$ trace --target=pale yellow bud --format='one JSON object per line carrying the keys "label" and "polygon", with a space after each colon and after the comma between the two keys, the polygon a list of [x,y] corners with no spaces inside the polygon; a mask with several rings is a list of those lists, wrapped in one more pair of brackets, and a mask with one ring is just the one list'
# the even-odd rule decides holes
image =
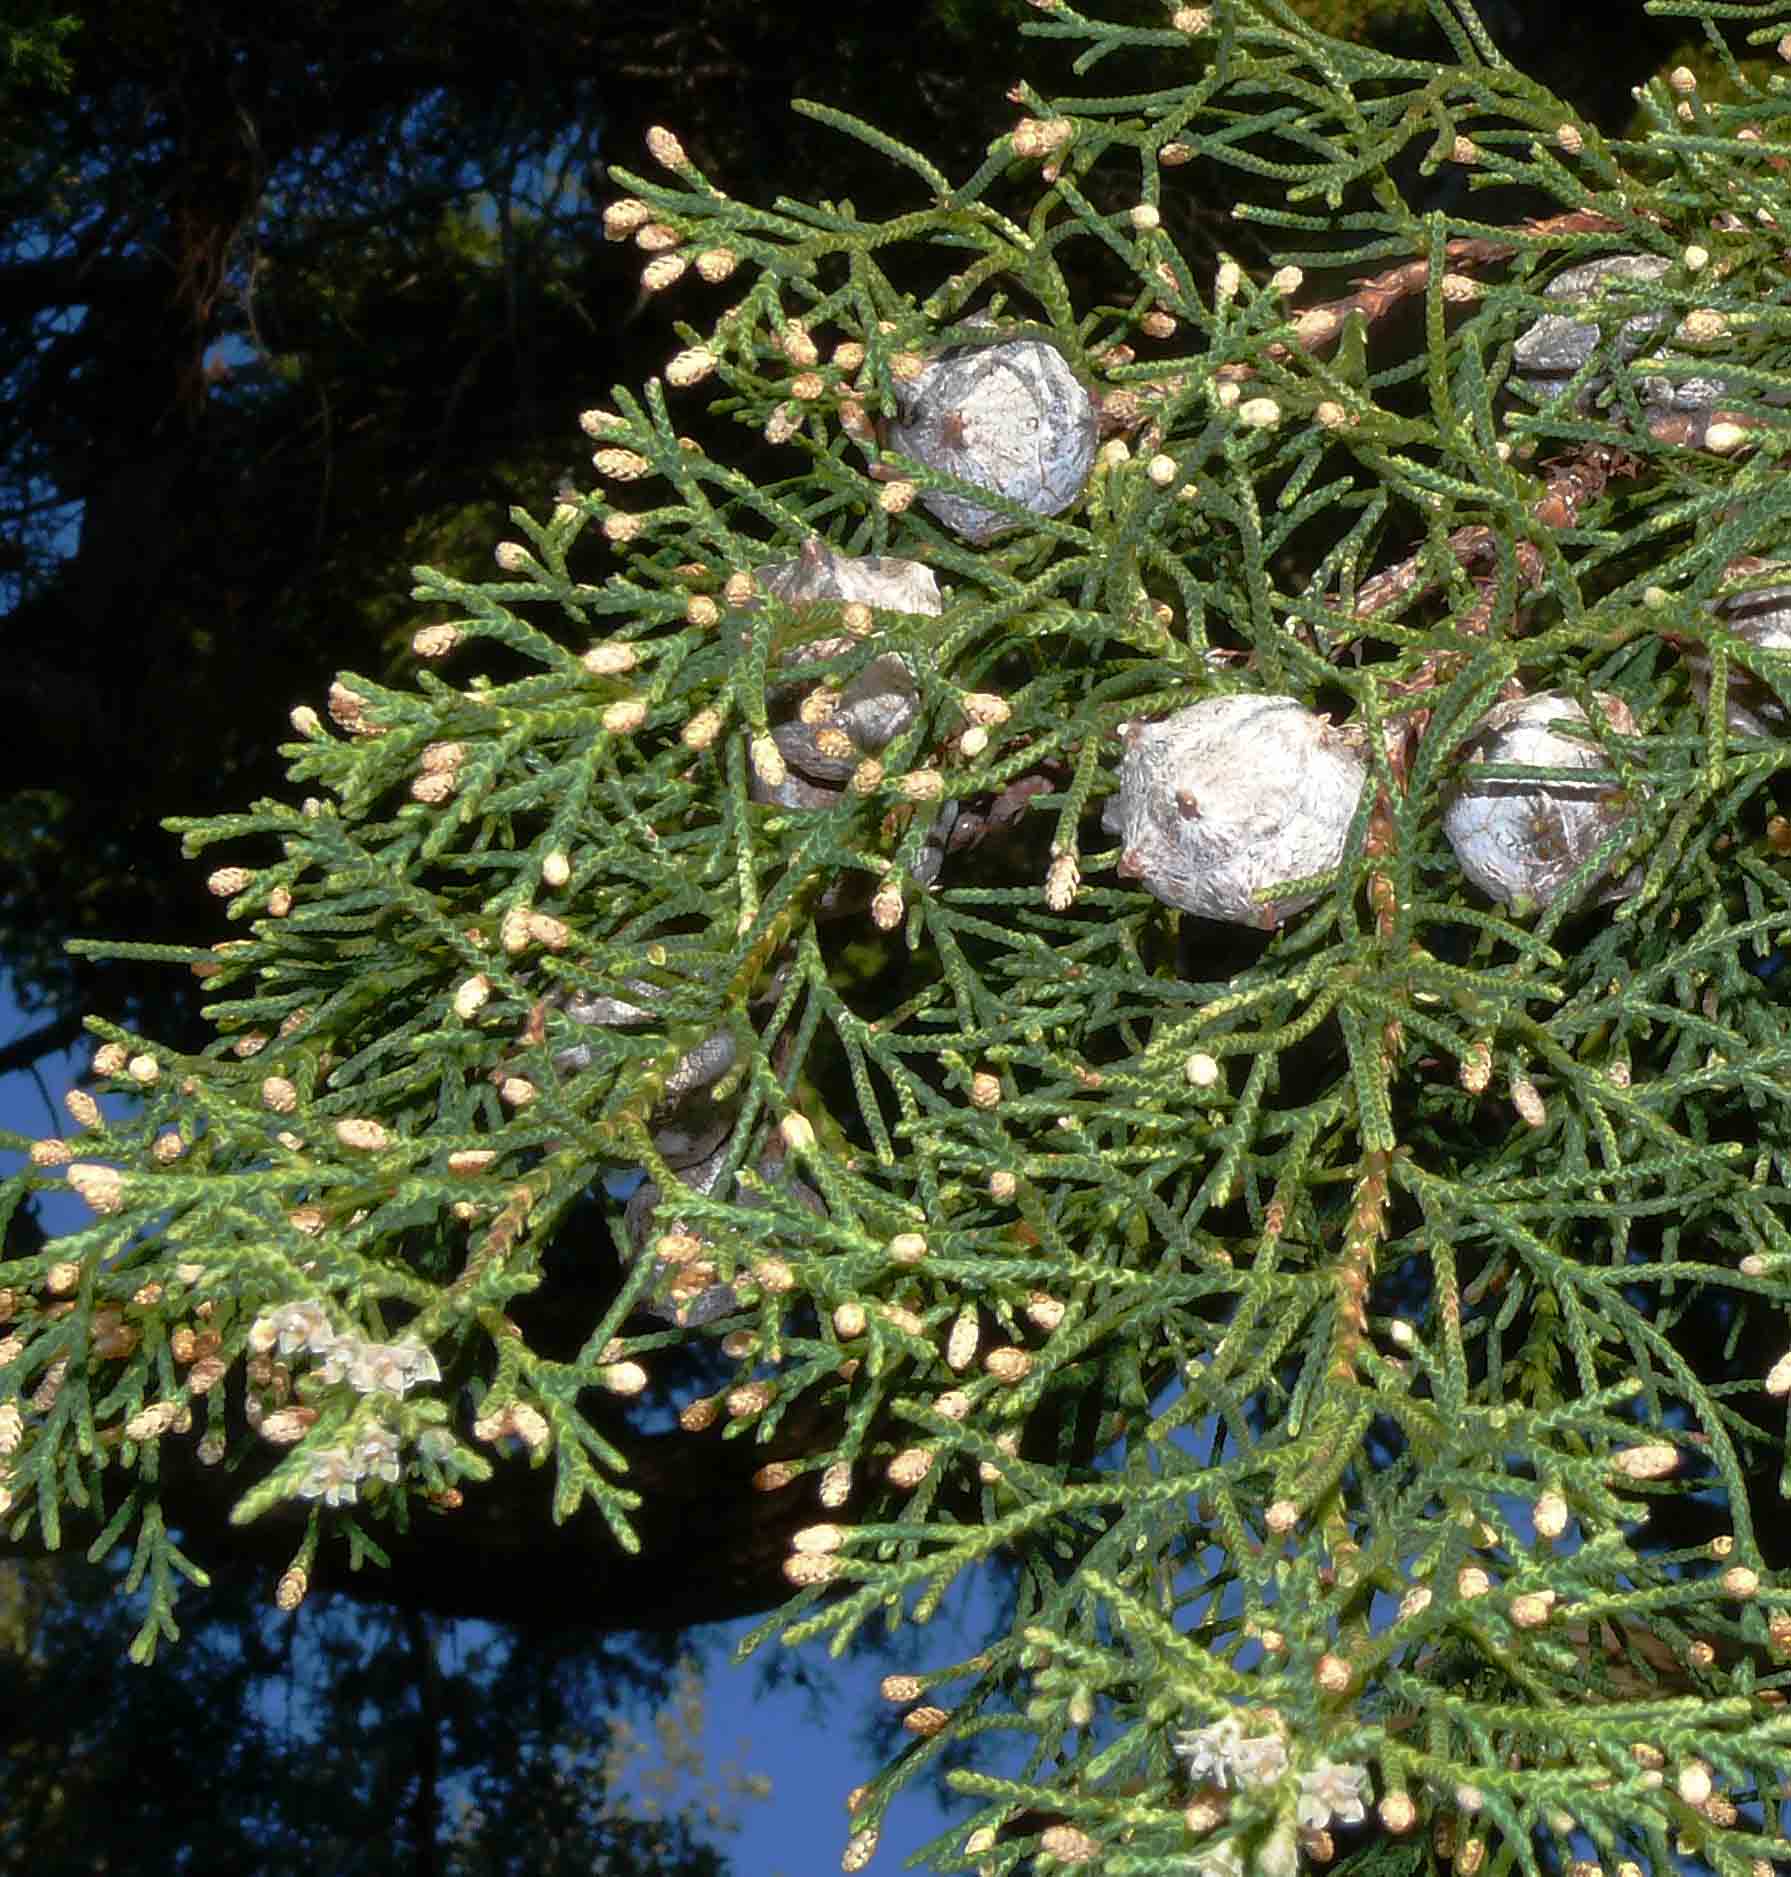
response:
{"label": "pale yellow bud", "polygon": [[1534,1083],[1525,1078],[1515,1078],[1510,1086],[1513,1106],[1524,1121],[1534,1129],[1544,1125],[1547,1119],[1546,1103]]}
{"label": "pale yellow bud", "polygon": [[470,1177],[484,1172],[496,1159],[496,1151],[489,1149],[460,1149],[449,1153],[447,1164],[449,1171],[457,1176]]}
{"label": "pale yellow bud", "polygon": [[1234,299],[1242,286],[1243,276],[1241,268],[1235,260],[1227,258],[1221,262],[1215,281],[1215,299],[1218,304],[1223,305]]}
{"label": "pale yellow bud", "polygon": [[1708,425],[1705,432],[1704,447],[1713,453],[1727,454],[1747,443],[1749,433],[1746,427],[1726,420],[1720,420]]}
{"label": "pale yellow bud", "polygon": [[1176,9],[1171,16],[1171,28],[1190,36],[1202,36],[1211,30],[1211,9],[1182,6]]}
{"label": "pale yellow bud", "polygon": [[46,1168],[66,1165],[73,1159],[73,1151],[65,1141],[57,1137],[48,1137],[33,1142],[29,1152],[30,1161],[35,1167]]}
{"label": "pale yellow bud", "polygon": [[632,1361],[609,1363],[597,1371],[598,1383],[609,1392],[625,1397],[639,1395],[647,1385],[648,1373],[640,1363]]}
{"label": "pale yellow bud", "polygon": [[1322,1689],[1329,1693],[1339,1694],[1349,1691],[1353,1678],[1352,1671],[1347,1661],[1334,1654],[1327,1653],[1321,1656],[1315,1670],[1315,1678]]}
{"label": "pale yellow bud", "polygon": [[1071,1866],[1091,1861],[1099,1855],[1100,1844],[1086,1832],[1073,1826],[1060,1824],[1048,1827],[1040,1836],[1040,1846],[1061,1864]]}
{"label": "pale yellow bud", "polygon": [[1300,1518],[1300,1509],[1296,1501],[1281,1499],[1270,1504],[1264,1515],[1265,1528],[1272,1534],[1283,1535],[1296,1527]]}
{"label": "pale yellow bud", "polygon": [[949,1334],[945,1354],[947,1365],[954,1371],[962,1371],[974,1357],[980,1332],[978,1315],[974,1307],[966,1306],[958,1315]]}
{"label": "pale yellow bud", "polygon": [[927,1705],[916,1708],[904,1717],[902,1724],[905,1730],[919,1737],[926,1738],[937,1734],[949,1724],[950,1717],[949,1712],[936,1706]]}
{"label": "pale yellow bud", "polygon": [[718,284],[729,276],[738,264],[738,257],[731,249],[719,248],[705,251],[697,256],[696,265],[700,277],[708,284]]}
{"label": "pale yellow bud", "polygon": [[269,1076],[262,1082],[260,1091],[263,1104],[273,1112],[281,1114],[289,1114],[295,1111],[298,1105],[298,1092],[296,1087],[289,1079],[279,1076]]}
{"label": "pale yellow bud", "polygon": [[188,1373],[188,1385],[192,1395],[205,1395],[224,1378],[228,1365],[220,1357],[208,1356],[196,1361]]}
{"label": "pale yellow bud", "polygon": [[1696,75],[1689,67],[1680,64],[1668,76],[1668,81],[1673,90],[1683,95],[1689,94],[1696,90],[1698,82]]}
{"label": "pale yellow bud", "polygon": [[1540,1536],[1550,1539],[1559,1538],[1566,1529],[1569,1513],[1567,1502],[1560,1492],[1551,1489],[1544,1492],[1536,1502],[1533,1515],[1535,1527]]}
{"label": "pale yellow bud", "polygon": [[987,1071],[978,1071],[972,1075],[970,1086],[970,1098],[972,1105],[981,1110],[991,1110],[998,1105],[1002,1097],[1001,1081],[998,1075]]}
{"label": "pale yellow bud", "polygon": [[911,1266],[919,1263],[925,1259],[928,1253],[928,1242],[922,1234],[915,1232],[906,1232],[892,1236],[887,1248],[888,1257],[897,1265]]}
{"label": "pale yellow bud", "polygon": [[322,722],[314,708],[308,705],[299,705],[289,713],[289,720],[296,732],[309,740],[319,738],[323,733]]}
{"label": "pale yellow bud", "polygon": [[1080,884],[1079,868],[1075,855],[1068,853],[1058,853],[1051,862],[1047,873],[1044,896],[1048,908],[1055,912],[1066,912],[1074,903]]}
{"label": "pale yellow bud", "polygon": [[963,1390],[952,1389],[937,1397],[933,1405],[934,1411],[947,1420],[959,1422],[966,1418],[970,1405],[970,1398]]}
{"label": "pale yellow bud", "polygon": [[1134,206],[1129,212],[1129,219],[1134,229],[1143,232],[1153,231],[1161,226],[1161,215],[1157,207],[1149,203],[1141,203]]}
{"label": "pale yellow bud", "polygon": [[918,1678],[910,1674],[892,1674],[883,1678],[880,1684],[880,1692],[884,1700],[896,1705],[903,1705],[918,1700],[923,1691],[923,1684]]}
{"label": "pale yellow bud", "polygon": [[1577,155],[1583,149],[1584,139],[1580,128],[1571,122],[1564,122],[1556,129],[1555,138],[1557,146],[1564,152],[1570,155]]}
{"label": "pale yellow bud", "polygon": [[95,1051],[91,1066],[94,1075],[103,1078],[115,1077],[123,1072],[128,1060],[128,1052],[123,1044],[108,1042]]}
{"label": "pale yellow bud", "polygon": [[874,1855],[879,1839],[879,1833],[874,1827],[856,1833],[848,1842],[841,1856],[841,1870],[848,1873],[854,1873],[864,1869]]}
{"label": "pale yellow bud", "polygon": [[520,1076],[507,1076],[498,1084],[499,1099],[510,1108],[521,1108],[536,1100],[538,1092],[534,1084],[527,1078]]}
{"label": "pale yellow bud", "polygon": [[554,916],[537,911],[531,911],[528,915],[528,933],[531,940],[548,950],[557,952],[565,949],[571,941],[571,928]]}
{"label": "pale yellow bud", "polygon": [[1748,1600],[1757,1595],[1760,1585],[1759,1573],[1747,1566],[1737,1565],[1724,1572],[1721,1579],[1722,1587],[1728,1595],[1739,1600]]}
{"label": "pale yellow bud", "polygon": [[940,800],[944,791],[944,778],[937,770],[918,770],[906,773],[901,777],[898,785],[903,796],[912,801],[923,802]]}
{"label": "pale yellow bud", "polygon": [[644,699],[632,698],[619,701],[607,707],[600,716],[603,728],[612,735],[622,736],[634,733],[648,720],[649,706]]}
{"label": "pale yellow bud", "polygon": [[250,883],[253,877],[249,870],[238,866],[218,868],[207,878],[207,889],[217,897],[231,897],[242,892]]}
{"label": "pale yellow bud", "polygon": [[831,361],[835,368],[843,372],[856,371],[863,363],[866,355],[864,347],[856,341],[845,341],[835,347]]}
{"label": "pale yellow bud", "polygon": [[1012,1200],[1018,1189],[1018,1178],[1011,1172],[1004,1170],[997,1170],[990,1175],[988,1185],[990,1196],[999,1202],[1005,1203]]}
{"label": "pale yellow bud", "polygon": [[1206,1090],[1216,1085],[1220,1078],[1220,1066],[1212,1056],[1203,1052],[1194,1052],[1184,1062],[1184,1077],[1192,1087]]}
{"label": "pale yellow bud", "polygon": [[1479,162],[1481,153],[1471,139],[1465,136],[1456,136],[1451,149],[1451,160],[1461,165],[1472,165]]}
{"label": "pale yellow bud", "polygon": [[751,1382],[728,1390],[725,1399],[727,1411],[733,1419],[747,1419],[764,1412],[771,1402],[772,1392],[767,1383]]}
{"label": "pale yellow bud", "polygon": [[1282,412],[1279,404],[1272,398],[1258,397],[1243,401],[1238,405],[1236,413],[1239,421],[1248,427],[1257,428],[1275,427],[1281,420]]}
{"label": "pale yellow bud", "polygon": [[842,1340],[851,1341],[864,1334],[867,1327],[867,1315],[862,1305],[855,1301],[847,1301],[836,1307],[833,1313],[832,1320],[836,1335]]}
{"label": "pale yellow bud", "polygon": [[1787,1350],[1767,1373],[1764,1384],[1766,1392],[1773,1396],[1782,1396],[1791,1393],[1791,1350]]}
{"label": "pale yellow bud", "polygon": [[1166,454],[1159,453],[1151,457],[1147,465],[1147,474],[1152,483],[1160,487],[1167,487],[1173,483],[1178,473],[1178,467],[1174,458]]}
{"label": "pale yellow bud", "polygon": [[912,503],[917,492],[917,485],[907,480],[897,480],[886,483],[879,495],[879,505],[886,514],[899,514],[905,512]]}
{"label": "pale yellow bud", "polygon": [[676,283],[686,271],[687,263],[682,255],[666,254],[652,260],[642,271],[641,284],[644,291],[651,294],[664,291]]}
{"label": "pale yellow bud", "polygon": [[1067,1305],[1061,1300],[1041,1291],[1034,1291],[1029,1296],[1024,1312],[1030,1322],[1047,1334],[1054,1332],[1060,1325],[1067,1312]]}
{"label": "pale yellow bud", "polygon": [[290,889],[282,885],[276,887],[270,892],[267,903],[267,910],[271,917],[284,918],[290,913],[293,903],[293,896]]}
{"label": "pale yellow bud", "polygon": [[1465,1600],[1477,1599],[1488,1594],[1491,1588],[1491,1581],[1485,1570],[1475,1566],[1465,1566],[1458,1573],[1456,1586],[1458,1595]]}
{"label": "pale yellow bud", "polygon": [[79,1284],[82,1266],[77,1262],[59,1261],[48,1268],[45,1277],[45,1287],[52,1296],[63,1296],[72,1292]]}

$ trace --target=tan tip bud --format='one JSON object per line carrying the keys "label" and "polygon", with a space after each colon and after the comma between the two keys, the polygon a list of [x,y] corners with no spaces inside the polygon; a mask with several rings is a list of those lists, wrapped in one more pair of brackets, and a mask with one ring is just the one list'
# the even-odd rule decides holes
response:
{"label": "tan tip bud", "polygon": [[1328,1653],[1320,1657],[1315,1670],[1315,1678],[1321,1688],[1328,1693],[1339,1694],[1347,1692],[1352,1684],[1353,1674],[1348,1661],[1334,1654]]}
{"label": "tan tip bud", "polygon": [[640,729],[648,719],[649,707],[644,699],[632,698],[619,701],[607,707],[600,716],[603,727],[611,735],[622,736],[629,735]]}
{"label": "tan tip bud", "polygon": [[984,1358],[984,1369],[999,1382],[1010,1385],[1021,1381],[1029,1374],[1032,1364],[1032,1357],[1027,1351],[1013,1346],[1001,1346],[990,1350]]}
{"label": "tan tip bud", "polygon": [[1071,1866],[1089,1862],[1099,1855],[1100,1844],[1086,1832],[1070,1825],[1054,1825],[1046,1829],[1040,1836],[1040,1847],[1062,1864]]}
{"label": "tan tip bud", "polygon": [[884,880],[873,897],[870,910],[873,923],[882,931],[893,931],[901,922],[906,908],[900,878],[893,875]]}
{"label": "tan tip bud", "polygon": [[919,1678],[911,1674],[892,1674],[884,1677],[880,1684],[880,1692],[883,1699],[891,1704],[902,1705],[918,1700],[924,1690],[923,1685]]}
{"label": "tan tip bud", "polygon": [[778,1257],[770,1257],[755,1262],[751,1268],[752,1277],[762,1290],[771,1295],[786,1295],[796,1287],[796,1279],[793,1269],[786,1260]]}
{"label": "tan tip bud", "polygon": [[606,240],[614,241],[625,240],[632,233],[652,220],[654,213],[648,204],[638,198],[624,197],[608,204],[603,211],[603,223]]}
{"label": "tan tip bud", "polygon": [[30,1161],[35,1167],[46,1168],[66,1165],[73,1159],[73,1151],[66,1142],[57,1137],[48,1137],[33,1142],[29,1152]]}
{"label": "tan tip bud", "polygon": [[[652,466],[646,458],[633,451],[617,448],[602,448],[593,455],[593,466],[598,474],[615,481],[631,481],[643,478],[652,472]],[[499,549],[500,565],[504,565],[502,548]],[[522,563],[518,564],[513,570],[519,570]]]}
{"label": "tan tip bud", "polygon": [[1265,1513],[1265,1526],[1271,1534],[1281,1535],[1293,1530],[1300,1521],[1300,1509],[1296,1501],[1281,1499],[1270,1504]]}
{"label": "tan tip bud", "polygon": [[1473,1600],[1487,1595],[1491,1588],[1490,1578],[1484,1569],[1474,1566],[1465,1566],[1458,1572],[1456,1586],[1458,1596],[1465,1600]]}
{"label": "tan tip bud", "polygon": [[123,1174],[113,1167],[92,1163],[74,1162],[68,1165],[65,1177],[69,1185],[94,1212],[104,1214],[113,1214],[123,1209]]}
{"label": "tan tip bud", "polygon": [[836,1509],[845,1504],[850,1497],[852,1482],[852,1470],[849,1462],[839,1461],[830,1464],[823,1472],[820,1479],[818,1493],[821,1504],[830,1509]]}
{"label": "tan tip bud", "polygon": [[638,652],[633,645],[620,641],[608,641],[592,647],[581,655],[580,662],[584,670],[594,676],[614,676],[633,670],[638,663]]}
{"label": "tan tip bud", "polygon": [[124,1072],[129,1058],[129,1053],[123,1044],[115,1043],[106,1043],[95,1051],[91,1065],[92,1072],[96,1077],[108,1078],[117,1076]]}
{"label": "tan tip bud", "polygon": [[653,126],[646,131],[645,140],[649,152],[658,163],[670,170],[681,172],[690,168],[689,160],[680,141],[674,133],[660,126]]}
{"label": "tan tip bud", "polygon": [[848,1842],[841,1856],[841,1870],[848,1873],[854,1873],[864,1869],[874,1855],[879,1839],[879,1833],[874,1827],[855,1834]]}
{"label": "tan tip bud", "polygon": [[456,649],[463,637],[461,629],[452,623],[438,623],[425,626],[416,631],[412,640],[412,649],[415,656],[425,659],[438,659],[446,656]]}
{"label": "tan tip bud", "polygon": [[279,1076],[268,1076],[261,1085],[261,1098],[264,1106],[278,1114],[289,1114],[295,1111],[298,1105],[298,1092],[295,1086],[289,1079]]}
{"label": "tan tip bud", "polygon": [[766,1383],[752,1382],[735,1387],[727,1392],[725,1402],[728,1414],[735,1419],[747,1419],[763,1413],[772,1400],[772,1391]]}
{"label": "tan tip bud", "polygon": [[999,1076],[989,1071],[979,1071],[972,1075],[970,1086],[970,1098],[972,1105],[981,1110],[992,1110],[1001,1102],[1002,1088]]}
{"label": "tan tip bud", "polygon": [[990,1175],[988,1182],[988,1189],[990,1196],[999,1202],[1006,1203],[1013,1199],[1018,1189],[1018,1178],[1012,1172],[1005,1170],[997,1170]]}
{"label": "tan tip bud", "polygon": [[242,892],[254,877],[249,870],[238,866],[218,868],[207,878],[207,888],[214,895],[223,898],[231,897]]}
{"label": "tan tip bud", "polygon": [[1555,142],[1562,151],[1570,155],[1577,155],[1583,149],[1584,137],[1578,126],[1570,122],[1564,122],[1556,129]]}
{"label": "tan tip bud", "polygon": [[891,1261],[899,1265],[914,1265],[924,1260],[928,1254],[928,1241],[922,1234],[915,1232],[905,1232],[892,1237],[887,1247],[887,1253]]}
{"label": "tan tip bud", "polygon": [[1757,1595],[1760,1585],[1759,1573],[1747,1566],[1737,1565],[1724,1572],[1721,1579],[1722,1586],[1728,1595],[1739,1600],[1748,1600]]}
{"label": "tan tip bud", "polygon": [[898,785],[903,796],[909,800],[919,802],[940,800],[944,791],[944,778],[937,770],[917,770],[908,772],[901,777]]}
{"label": "tan tip bud", "polygon": [[787,1581],[797,1588],[805,1588],[825,1583],[835,1575],[839,1561],[836,1557],[797,1552],[790,1555],[783,1562],[782,1573]]}
{"label": "tan tip bud", "polygon": [[833,1312],[832,1321],[836,1335],[843,1341],[854,1340],[865,1333],[868,1321],[866,1312],[861,1304],[849,1300],[838,1305]]}
{"label": "tan tip bud", "polygon": [[905,1490],[913,1489],[922,1483],[932,1468],[936,1455],[924,1448],[910,1448],[900,1452],[891,1459],[886,1470],[886,1475],[892,1485]]}
{"label": "tan tip bud", "polygon": [[1517,1628],[1539,1628],[1548,1623],[1557,1596],[1552,1590],[1522,1593],[1513,1599],[1510,1608],[1510,1619]]}
{"label": "tan tip bud", "polygon": [[1558,1538],[1564,1533],[1568,1522],[1569,1510],[1566,1500],[1560,1492],[1550,1489],[1541,1494],[1535,1504],[1533,1515],[1535,1527],[1539,1535],[1550,1540]]}
{"label": "tan tip bud", "polygon": [[1680,1456],[1677,1449],[1669,1443],[1649,1443],[1616,1451],[1611,1457],[1611,1466],[1616,1473],[1633,1480],[1649,1480],[1668,1476],[1677,1470]]}
{"label": "tan tip bud", "polygon": [[700,277],[708,284],[718,284],[728,278],[738,264],[738,256],[731,250],[724,247],[705,251],[697,256],[696,267]]}
{"label": "tan tip bud", "polygon": [[335,1127],[336,1137],[343,1146],[358,1151],[376,1152],[386,1150],[392,1139],[384,1126],[374,1119],[349,1117],[338,1121]]}
{"label": "tan tip bud", "polygon": [[520,1109],[536,1100],[538,1090],[531,1080],[521,1076],[506,1076],[498,1084],[499,1099],[507,1106]]}
{"label": "tan tip bud", "polygon": [[545,949],[556,952],[566,949],[572,938],[571,928],[564,922],[553,916],[539,911],[531,911],[528,916],[528,934],[530,939]]}
{"label": "tan tip bud", "polygon": [[1281,406],[1274,400],[1265,396],[1242,401],[1237,407],[1236,415],[1241,424],[1254,428],[1268,428],[1279,424],[1282,416]]}
{"label": "tan tip bud", "polygon": [[622,1396],[637,1396],[647,1385],[648,1373],[639,1362],[625,1361],[607,1365],[596,1371],[599,1384],[609,1392]]}
{"label": "tan tip bud", "polygon": [[641,289],[650,294],[667,290],[682,277],[688,265],[683,255],[664,254],[651,261],[641,272]]}
{"label": "tan tip bud", "polygon": [[787,780],[788,771],[783,757],[776,743],[768,732],[753,736],[750,747],[752,765],[761,782],[768,788],[777,788]]}
{"label": "tan tip bud", "polygon": [[966,1306],[955,1320],[947,1341],[945,1356],[947,1364],[954,1372],[963,1370],[974,1357],[980,1334],[979,1317],[974,1307]]}
{"label": "tan tip bud", "polygon": [[897,480],[887,483],[879,493],[879,505],[886,514],[899,514],[905,512],[912,503],[917,493],[917,485],[910,481]]}
{"label": "tan tip bud", "polygon": [[950,1718],[948,1711],[933,1705],[926,1705],[914,1709],[903,1718],[902,1727],[912,1734],[924,1738],[936,1735],[948,1725]]}
{"label": "tan tip bud", "polygon": [[711,746],[721,731],[723,721],[721,713],[713,708],[705,708],[694,715],[684,725],[681,736],[686,746],[698,752]]}

